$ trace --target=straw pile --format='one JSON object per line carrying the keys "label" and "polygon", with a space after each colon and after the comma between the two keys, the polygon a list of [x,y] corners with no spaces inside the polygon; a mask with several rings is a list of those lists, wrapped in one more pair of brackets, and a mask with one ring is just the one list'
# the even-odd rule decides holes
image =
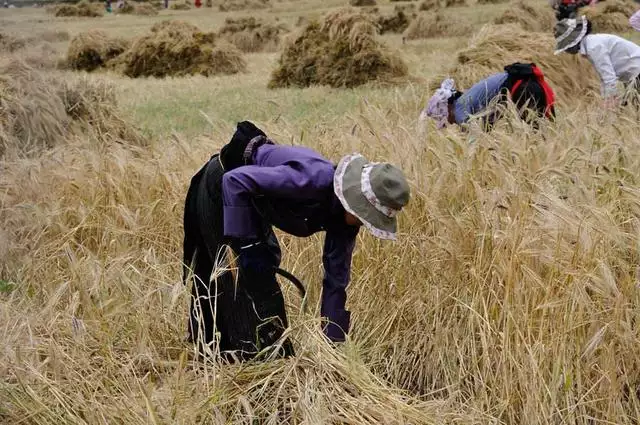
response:
{"label": "straw pile", "polygon": [[76,70],[82,70],[90,72],[102,67],[106,66],[108,62],[125,52],[129,46],[129,42],[123,39],[110,37],[101,30],[91,30],[79,34],[71,40],[67,53],[67,63],[70,68]]}
{"label": "straw pile", "polygon": [[593,32],[608,33],[623,33],[632,30],[629,23],[629,17],[636,11],[633,3],[617,0],[619,1],[607,2],[583,9],[585,14],[592,24],[593,28]]}
{"label": "straw pile", "polygon": [[409,25],[404,34],[404,37],[409,40],[430,38],[439,37],[455,37],[469,35],[472,31],[472,27],[458,19],[454,19],[440,11],[431,14],[421,13]]}
{"label": "straw pile", "polygon": [[144,140],[136,130],[120,118],[116,110],[115,89],[109,84],[84,79],[55,78],[47,73],[37,71],[21,60],[14,60],[3,65],[0,69],[0,156],[7,154],[30,154],[67,142],[74,135],[93,133],[99,141],[117,140],[135,144],[145,144]]}
{"label": "straw pile", "polygon": [[422,11],[428,11],[435,10],[440,8],[439,0],[424,0],[420,3],[419,10]]}
{"label": "straw pile", "polygon": [[158,9],[149,3],[136,3],[128,2],[122,8],[117,10],[118,13],[123,14],[129,14],[143,16],[154,16],[158,14]]}
{"label": "straw pile", "polygon": [[191,6],[186,3],[172,3],[170,7],[171,10],[190,10],[191,8]]}
{"label": "straw pile", "polygon": [[86,0],[82,0],[82,1],[74,5],[70,4],[64,4],[56,6],[53,10],[54,15],[57,17],[99,17],[103,16],[103,10],[100,4],[91,3]]}
{"label": "straw pile", "polygon": [[380,34],[389,33],[401,33],[407,29],[411,21],[416,18],[415,7],[412,3],[405,6],[398,5],[394,7],[394,13],[391,15],[378,16],[377,22]]}
{"label": "straw pile", "polygon": [[465,6],[466,4],[466,0],[445,0],[445,7],[450,7]]}
{"label": "straw pile", "polygon": [[349,4],[352,6],[356,7],[371,6],[375,6],[376,4],[376,0],[349,0]]}
{"label": "straw pile", "polygon": [[477,4],[496,4],[505,3],[509,1],[510,0],[477,0]]}
{"label": "straw pile", "polygon": [[15,37],[11,35],[4,33],[0,32],[0,52],[13,52],[22,48],[26,45],[26,40],[23,38]]}
{"label": "straw pile", "polygon": [[380,42],[376,39],[377,30],[373,15],[363,13],[353,8],[345,8],[328,13],[322,22],[311,22],[285,49],[279,60],[278,68],[273,73],[269,84],[271,88],[292,86],[303,87],[314,85],[326,85],[334,87],[355,87],[371,81],[389,82],[408,74],[407,66],[400,57],[392,53]]}
{"label": "straw pile", "polygon": [[519,25],[526,30],[538,32],[552,32],[556,22],[553,9],[545,5],[538,4],[534,5],[523,0],[518,0],[507,8],[503,14],[493,21],[497,24],[506,24],[510,23]]}
{"label": "straw pile", "polygon": [[252,10],[270,8],[271,6],[270,0],[223,0],[219,6],[219,10],[223,12],[231,11],[248,10]]}
{"label": "straw pile", "polygon": [[[483,78],[494,73],[502,71],[504,66],[514,62],[534,62],[540,67],[560,99],[572,99],[582,96],[598,87],[598,80],[590,65],[577,63],[580,57],[568,54],[560,55],[553,55],[554,40],[551,34],[531,33],[514,24],[510,25],[487,25],[471,40],[469,46],[458,53],[457,64],[449,74],[456,82],[459,89],[466,89]],[[438,84],[441,79],[436,79]]]}
{"label": "straw pile", "polygon": [[227,18],[224,25],[219,32],[219,36],[238,48],[242,51],[247,52],[270,51],[276,50],[280,43],[281,39],[281,34],[285,31],[284,27],[265,23],[253,17],[235,19],[231,18]]}
{"label": "straw pile", "polygon": [[136,40],[122,58],[123,72],[129,77],[140,77],[151,76],[158,77],[191,75],[198,74],[206,76],[220,74],[234,74],[245,70],[246,64],[236,47],[216,42],[216,34],[200,32],[195,26],[179,21],[165,21],[153,27],[151,33]]}

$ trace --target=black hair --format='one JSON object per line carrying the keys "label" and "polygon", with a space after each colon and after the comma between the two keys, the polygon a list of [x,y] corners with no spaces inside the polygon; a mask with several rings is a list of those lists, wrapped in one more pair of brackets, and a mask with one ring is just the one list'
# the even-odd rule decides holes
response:
{"label": "black hair", "polygon": [[448,98],[448,103],[449,105],[453,104],[456,100],[462,96],[464,92],[455,90],[452,95]]}
{"label": "black hair", "polygon": [[585,36],[591,34],[593,29],[591,21],[587,19],[587,27],[586,31]]}

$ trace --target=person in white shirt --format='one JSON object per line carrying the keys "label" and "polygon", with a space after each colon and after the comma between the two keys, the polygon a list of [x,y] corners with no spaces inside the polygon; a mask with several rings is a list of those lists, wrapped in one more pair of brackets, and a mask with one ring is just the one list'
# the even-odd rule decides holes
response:
{"label": "person in white shirt", "polygon": [[627,92],[637,92],[640,72],[640,46],[619,36],[610,34],[591,34],[591,24],[584,15],[578,19],[565,19],[557,23],[554,30],[556,42],[556,54],[564,52],[586,56],[593,65],[601,80],[601,93],[605,101],[605,107],[614,107],[618,102],[618,81],[622,82]]}

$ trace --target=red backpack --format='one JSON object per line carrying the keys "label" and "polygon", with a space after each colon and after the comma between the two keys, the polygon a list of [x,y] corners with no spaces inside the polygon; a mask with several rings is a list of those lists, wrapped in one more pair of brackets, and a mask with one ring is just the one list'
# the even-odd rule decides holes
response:
{"label": "red backpack", "polygon": [[548,118],[552,118],[554,113],[555,95],[553,90],[546,81],[542,72],[534,63],[514,63],[504,68],[508,75],[507,81],[506,85],[509,91],[509,95],[513,96],[524,81],[533,79],[540,85],[544,92],[546,104],[545,107],[545,116]]}

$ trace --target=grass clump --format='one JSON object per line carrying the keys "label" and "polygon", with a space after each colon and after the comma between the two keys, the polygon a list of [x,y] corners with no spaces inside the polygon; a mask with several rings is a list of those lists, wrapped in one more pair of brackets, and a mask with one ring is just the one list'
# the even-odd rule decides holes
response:
{"label": "grass clump", "polygon": [[154,16],[159,14],[158,9],[149,3],[139,3],[127,2],[121,9],[117,9],[117,12],[121,14],[128,14],[142,16]]}
{"label": "grass clump", "polygon": [[394,6],[394,12],[390,15],[383,15],[378,17],[377,22],[380,34],[389,33],[401,33],[406,30],[412,20],[416,18],[415,7],[413,4],[405,6]]}
{"label": "grass clump", "polygon": [[219,32],[219,36],[238,48],[242,51],[246,52],[273,51],[277,49],[281,40],[281,35],[285,32],[285,28],[281,25],[278,26],[266,23],[254,17],[248,17],[239,19],[227,18],[224,25]]}
{"label": "grass clump", "polygon": [[349,0],[349,4],[352,6],[357,7],[370,6],[374,6],[377,4],[376,0]]}
{"label": "grass clump", "polygon": [[83,0],[76,4],[65,4],[57,5],[53,10],[54,16],[59,17],[101,17],[104,13],[101,4],[91,3],[87,0]]}
{"label": "grass clump", "polygon": [[352,8],[345,8],[328,13],[322,22],[312,22],[286,47],[279,60],[278,67],[273,73],[269,84],[271,88],[292,86],[303,87],[314,85],[326,85],[334,87],[355,87],[371,81],[389,82],[408,75],[408,67],[401,58],[388,50],[388,48],[377,39],[377,27],[374,21],[375,17]]}
{"label": "grass clump", "polygon": [[0,52],[13,52],[20,49],[24,48],[27,42],[24,38],[18,37],[13,36],[2,32],[0,32]]}
{"label": "grass clump", "polygon": [[429,14],[425,13],[419,14],[416,18],[412,20],[404,34],[405,38],[409,40],[421,39],[439,37],[452,37],[469,35],[472,31],[472,27],[453,18],[441,11]]}
{"label": "grass clump", "polygon": [[111,38],[104,32],[100,30],[91,30],[79,34],[71,40],[67,53],[67,63],[70,68],[76,70],[92,71],[106,66],[108,62],[125,52],[130,44],[128,41],[120,38]]}
{"label": "grass clump", "polygon": [[191,8],[191,6],[189,4],[185,3],[173,3],[170,5],[170,9],[173,10],[190,10]]}
{"label": "grass clump", "polygon": [[223,0],[218,7],[221,12],[237,11],[244,10],[251,10],[271,8],[271,4],[270,0]]}
{"label": "grass clump", "polygon": [[11,60],[2,65],[0,81],[0,157],[6,154],[19,155],[28,155],[66,143],[75,136],[93,134],[99,141],[123,140],[130,144],[143,144],[144,140],[135,129],[123,120],[118,113],[114,87],[108,83],[80,78],[65,78],[34,69],[21,60]]}
{"label": "grass clump", "polygon": [[221,74],[233,74],[244,71],[246,64],[239,51],[234,46],[218,43],[216,34],[201,32],[195,26],[179,21],[166,21],[153,27],[150,34],[141,37],[133,42],[131,47],[122,58],[123,72],[129,77],[145,77],[150,76],[159,77],[193,75],[197,74],[207,76]]}
{"label": "grass clump", "polygon": [[552,32],[556,21],[553,11],[548,5],[534,4],[523,0],[519,0],[510,4],[503,14],[495,19],[493,23],[500,24],[516,24],[529,31],[540,32]]}
{"label": "grass clump", "polygon": [[583,9],[585,15],[592,24],[594,32],[605,33],[624,33],[630,31],[629,17],[635,12],[635,7],[633,3],[618,0],[610,3],[606,2],[589,7]]}
{"label": "grass clump", "polygon": [[420,3],[419,7],[419,11],[428,11],[435,10],[440,8],[440,4],[439,0],[424,0]]}

